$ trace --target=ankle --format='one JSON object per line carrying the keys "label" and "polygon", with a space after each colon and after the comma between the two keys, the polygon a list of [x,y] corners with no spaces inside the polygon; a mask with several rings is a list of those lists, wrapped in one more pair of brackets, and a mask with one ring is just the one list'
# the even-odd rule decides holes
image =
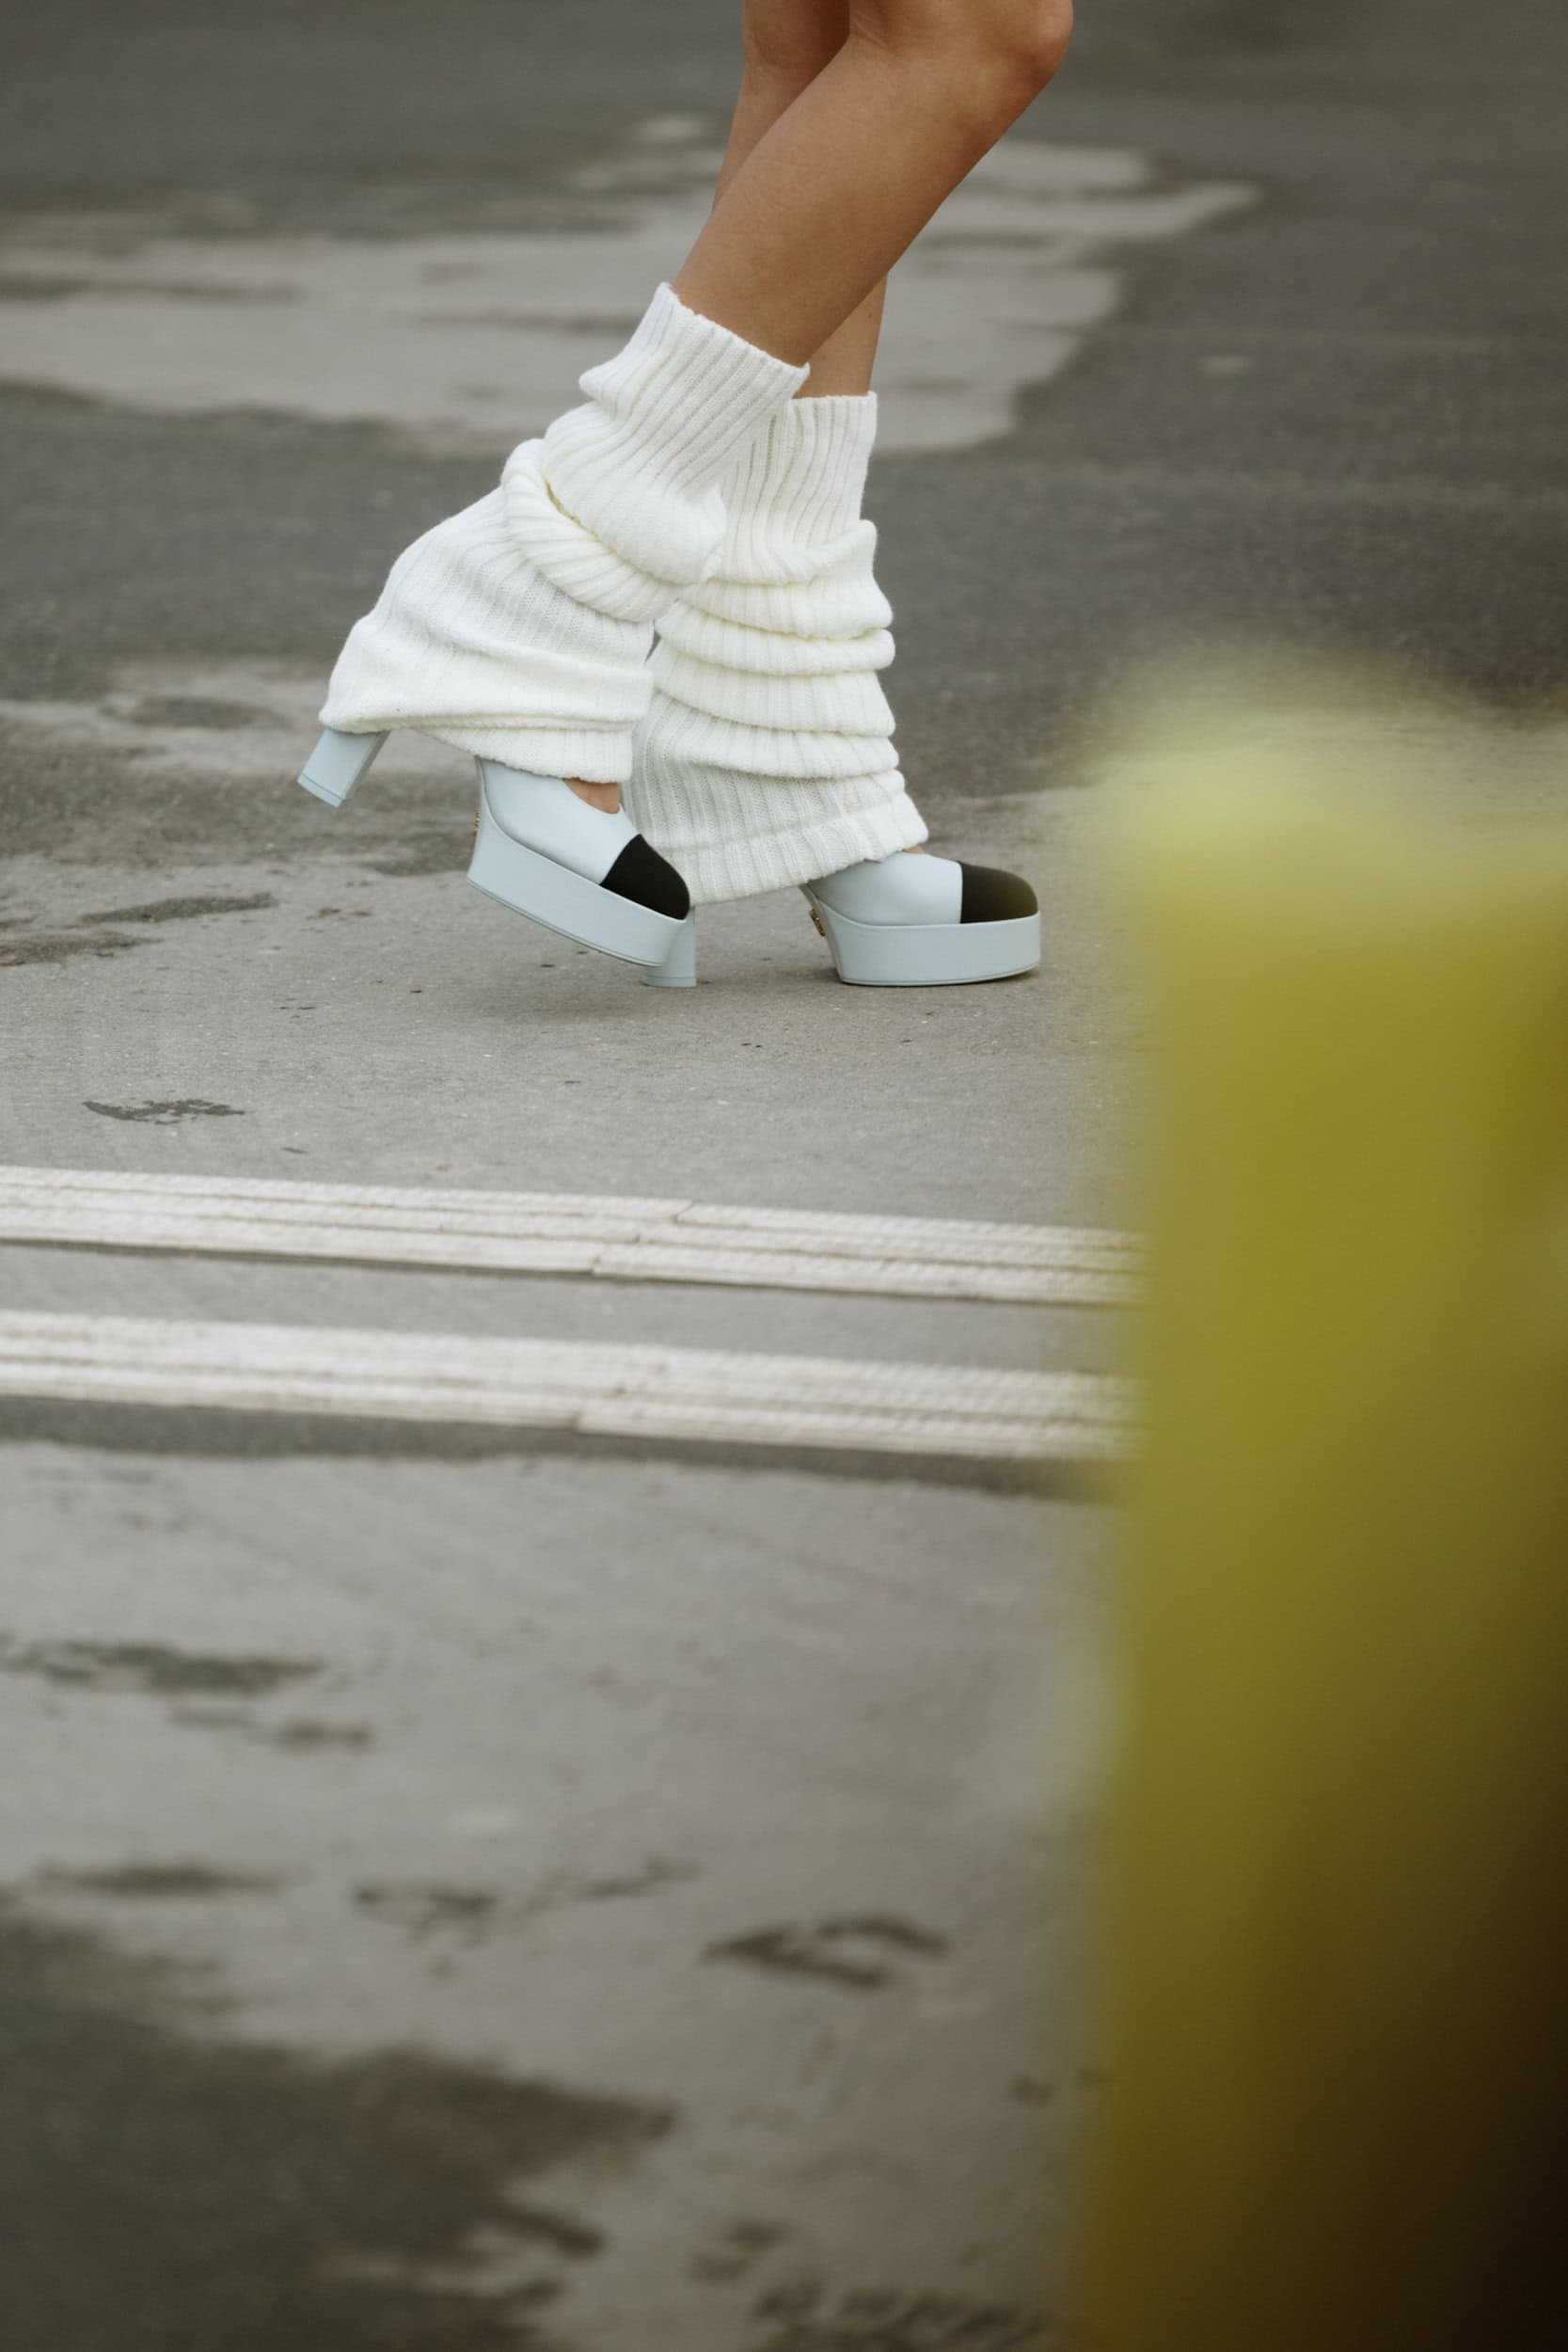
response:
{"label": "ankle", "polygon": [[575,778],[566,778],[569,788],[581,800],[591,806],[611,816],[619,812],[621,800],[620,786],[613,784],[593,783]]}

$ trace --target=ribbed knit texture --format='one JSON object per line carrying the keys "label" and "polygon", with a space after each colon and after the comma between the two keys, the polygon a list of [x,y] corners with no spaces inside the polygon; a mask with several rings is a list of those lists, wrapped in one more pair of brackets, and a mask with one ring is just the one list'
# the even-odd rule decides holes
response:
{"label": "ribbed knit texture", "polygon": [[807,371],[781,361],[685,307],[666,284],[623,352],[580,378],[585,402],[512,453],[499,488],[417,540],[395,563],[376,607],[352,629],[330,681],[322,723],[354,732],[407,725],[479,755],[536,772],[625,785],[631,774],[633,733],[650,700],[652,623],[717,560],[726,521],[721,485],[736,456],[804,380]]}
{"label": "ribbed knit texture", "polygon": [[921,843],[927,832],[905,788],[893,745],[893,717],[877,674],[894,659],[890,607],[874,580],[875,527],[860,514],[876,427],[876,396],[795,399],[754,435],[723,485],[729,521],[719,563],[661,619],[653,661],[654,701],[639,731],[628,806],[645,834],[684,874],[695,901],[732,898],[806,881]]}

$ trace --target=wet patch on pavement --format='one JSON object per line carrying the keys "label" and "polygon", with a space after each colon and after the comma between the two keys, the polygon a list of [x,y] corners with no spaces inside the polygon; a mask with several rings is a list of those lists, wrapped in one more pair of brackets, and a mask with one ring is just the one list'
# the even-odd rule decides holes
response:
{"label": "wet patch on pavement", "polygon": [[[350,815],[325,809],[294,782],[310,743],[336,639],[373,595],[382,555],[349,553],[320,625],[318,660],[309,664],[196,653],[181,660],[159,654],[89,660],[87,674],[43,692],[33,648],[14,649],[9,666],[30,688],[25,695],[0,696],[0,825],[11,853],[149,874],[167,871],[173,843],[182,866],[264,861],[269,876],[285,864],[328,854],[395,875],[461,870],[472,850],[473,771],[466,755],[407,733],[395,739]],[[274,901],[268,890],[139,898],[80,922],[147,924],[263,910]],[[480,485],[447,469],[451,489],[415,497],[401,526],[410,537],[434,520],[441,503],[463,504]],[[85,614],[81,633],[55,660],[104,645],[108,632]],[[107,952],[106,948],[67,947],[61,953]]]}
{"label": "wet patch on pavement", "polygon": [[103,958],[127,952],[148,943],[145,938],[111,927],[130,924],[148,927],[219,914],[255,912],[276,906],[277,898],[270,891],[242,895],[188,896],[85,914],[65,929],[35,930],[36,916],[9,917],[0,922],[0,932],[11,934],[0,939],[0,966],[55,963],[84,956]]}
{"label": "wet patch on pavement", "polygon": [[245,1116],[243,1108],[200,1098],[144,1100],[135,1104],[113,1104],[86,1099],[84,1107],[99,1115],[132,1122],[171,1125],[191,1118]]}
{"label": "wet patch on pavement", "polygon": [[214,914],[257,911],[277,905],[276,896],[268,891],[245,895],[177,897],[79,916],[76,928],[120,923],[153,924],[194,919]]}
{"label": "wet patch on pavement", "polygon": [[193,1863],[137,1863],[98,1870],[80,1870],[51,1867],[40,1873],[40,1883],[49,1889],[129,1900],[176,1900],[277,1893],[287,1883],[276,1875],[231,1870]]}
{"label": "wet patch on pavement", "polygon": [[358,1751],[373,1746],[376,1735],[371,1724],[309,1718],[294,1719],[277,1724],[262,1721],[242,1708],[190,1705],[173,1708],[171,1721],[192,1729],[230,1734],[292,1754],[313,1756],[331,1751]]}
{"label": "wet patch on pavement", "polygon": [[883,1990],[900,1981],[896,1962],[905,1958],[934,1959],[943,1956],[949,1947],[944,1937],[896,1917],[871,1915],[770,1928],[709,1946],[706,1959],[750,1966],[768,1973],[811,1978],[860,1991]]}
{"label": "wet patch on pavement", "polygon": [[197,1653],[161,1645],[67,1639],[24,1645],[0,1638],[0,1670],[43,1677],[54,1682],[97,1692],[134,1692],[167,1698],[198,1693],[248,1697],[261,1696],[321,1672],[318,1661]]}
{"label": "wet patch on pavement", "polygon": [[522,1927],[546,1915],[579,1905],[635,1899],[695,1879],[699,1874],[694,1865],[655,1857],[631,1871],[594,1878],[562,1870],[549,1872],[531,1889],[510,1896],[492,1889],[422,1882],[367,1883],[355,1887],[354,1899],[357,1909],[384,1924],[402,1929],[414,1943],[442,1934],[468,1943],[480,1942],[493,1927]]}
{"label": "wet patch on pavement", "polygon": [[[9,294],[5,371],[13,380],[173,415],[247,410],[383,426],[435,453],[470,448],[497,456],[575,402],[578,378],[630,332],[671,257],[688,250],[705,220],[723,151],[723,123],[700,113],[662,113],[561,172],[554,216],[508,230],[488,217],[476,233],[433,232],[411,222],[403,235],[202,230],[154,212],[43,215],[10,225],[3,249]],[[1124,257],[1148,245],[1184,237],[1251,201],[1248,190],[1222,183],[1172,184],[1136,151],[1019,139],[982,158],[901,262],[878,360],[884,451],[963,450],[1006,436],[1020,389],[1055,378],[1122,304]],[[46,290],[30,307],[15,287],[33,272]],[[277,334],[277,305],[291,307],[291,334]],[[59,299],[61,279],[75,279],[75,299]]]}
{"label": "wet patch on pavement", "polygon": [[1048,2339],[1044,2315],[1017,2306],[982,2303],[948,2295],[905,2293],[881,2287],[856,2288],[834,2294],[816,2280],[803,2280],[780,2285],[761,2297],[754,2312],[764,2329],[747,2345],[747,2352],[1038,2352]]}
{"label": "wet patch on pavement", "polygon": [[573,2262],[591,2258],[600,2252],[606,2244],[605,2232],[577,2216],[531,2204],[513,2201],[509,2208],[509,2226],[520,2238],[533,2241]]}
{"label": "wet patch on pavement", "polygon": [[748,2278],[762,2261],[788,2240],[791,2233],[786,2225],[777,2222],[741,2217],[717,2228],[690,2258],[687,2274],[694,2282],[715,2285],[735,2284]]}
{"label": "wet patch on pavement", "polygon": [[60,963],[77,957],[106,958],[134,949],[148,943],[132,936],[102,930],[84,936],[71,933],[40,932],[0,940],[0,967]]}
{"label": "wet patch on pavement", "polygon": [[306,1755],[334,1750],[360,1750],[373,1744],[375,1734],[369,1724],[300,1719],[274,1726],[252,1726],[253,1735],[288,1753]]}
{"label": "wet patch on pavement", "polygon": [[540,1898],[550,1904],[606,1901],[633,1898],[695,1879],[699,1874],[695,1866],[655,1856],[638,1868],[622,1875],[584,1879],[562,1873],[546,1882]]}
{"label": "wet patch on pavement", "polygon": [[417,1883],[362,1883],[354,1889],[354,1901],[357,1909],[375,1920],[404,1930],[412,1941],[422,1941],[438,1934],[454,1935],[462,1941],[477,1941],[495,1919],[500,1904],[500,1896],[487,1889]]}
{"label": "wet patch on pavement", "polygon": [[187,2031],[192,2001],[174,1968],[122,1953],[106,1941],[0,1906],[0,2204],[8,2217],[4,2304],[8,2341],[55,2352],[164,2352],[167,2345],[223,2345],[226,2352],[274,2352],[283,2343],[346,2352],[506,2352],[561,2342],[539,2331],[538,2313],[561,2295],[560,2263],[598,2250],[594,2226],[517,2195],[571,2162],[628,2165],[672,2126],[670,2110],[548,2083],[513,2079],[408,2048],[328,2059],[248,2042]]}

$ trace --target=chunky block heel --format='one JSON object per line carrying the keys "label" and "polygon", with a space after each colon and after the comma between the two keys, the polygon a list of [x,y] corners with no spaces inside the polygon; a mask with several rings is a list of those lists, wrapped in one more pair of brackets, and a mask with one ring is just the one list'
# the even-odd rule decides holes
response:
{"label": "chunky block heel", "polygon": [[643,980],[647,985],[668,988],[684,988],[696,986],[695,949],[695,914],[689,914],[679,928],[675,940],[663,962],[643,969]]}
{"label": "chunky block heel", "polygon": [[[467,879],[487,896],[574,941],[642,966],[659,965],[668,956],[689,914],[689,900],[678,876],[652,852],[626,818],[590,809],[563,782],[481,761],[480,825]],[[565,854],[601,868],[597,878],[562,861]],[[650,892],[662,896],[672,910],[667,913],[645,901]],[[509,825],[499,819],[498,802],[507,810]]]}
{"label": "chunky block heel", "polygon": [[297,781],[304,788],[330,806],[341,806],[350,797],[387,740],[387,732],[349,733],[327,727],[322,734]]}

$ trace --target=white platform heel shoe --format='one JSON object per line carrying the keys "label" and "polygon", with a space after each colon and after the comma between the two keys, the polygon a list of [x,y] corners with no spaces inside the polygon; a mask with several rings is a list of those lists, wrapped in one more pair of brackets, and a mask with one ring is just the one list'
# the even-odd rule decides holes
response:
{"label": "white platform heel shoe", "polygon": [[1040,917],[1033,887],[1017,875],[926,854],[895,853],[863,862],[801,886],[818,928],[828,942],[840,980],[871,986],[938,986],[998,979],[1032,971],[1040,962]]}
{"label": "white platform heel shoe", "polygon": [[[1040,919],[1035,892],[1025,881],[1011,873],[932,856],[895,852],[880,860],[868,860],[802,886],[818,930],[827,938],[840,980],[864,986],[936,986],[995,980],[1033,971],[1040,963]],[[644,969],[644,980],[653,986],[679,987],[695,985],[695,914],[689,914],[664,963]]]}
{"label": "white platform heel shoe", "polygon": [[[590,806],[561,778],[536,775],[480,758],[480,823],[467,878],[490,898],[581,944],[641,966],[662,966],[684,940],[689,946],[689,895],[681,875],[652,849],[624,812],[611,815]],[[329,728],[323,734],[300,776],[301,786],[330,805],[341,806],[350,797],[386,740],[386,733],[350,734]]]}

